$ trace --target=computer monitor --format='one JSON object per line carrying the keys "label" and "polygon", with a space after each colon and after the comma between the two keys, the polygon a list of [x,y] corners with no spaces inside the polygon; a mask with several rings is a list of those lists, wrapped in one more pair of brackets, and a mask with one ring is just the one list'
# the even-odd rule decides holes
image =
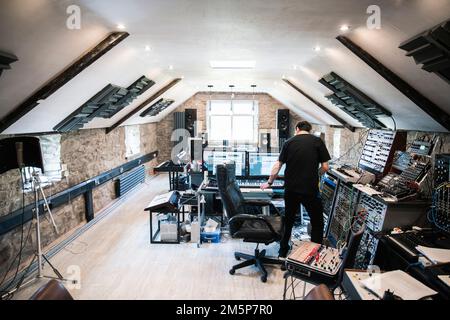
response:
{"label": "computer monitor", "polygon": [[[272,168],[279,158],[279,153],[249,153],[249,177],[266,177],[270,176]],[[279,173],[279,177],[284,177],[285,166],[284,164]]]}
{"label": "computer monitor", "polygon": [[236,169],[235,173],[237,177],[244,177],[246,174],[245,156],[245,152],[226,152],[206,150],[204,152],[204,161],[208,171],[210,175],[216,175],[216,166],[225,162],[226,161],[234,161],[235,165],[236,165]]}

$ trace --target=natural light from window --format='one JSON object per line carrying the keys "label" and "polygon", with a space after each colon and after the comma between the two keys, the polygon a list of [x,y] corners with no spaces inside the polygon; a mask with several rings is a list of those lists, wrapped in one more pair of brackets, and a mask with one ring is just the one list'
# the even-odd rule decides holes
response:
{"label": "natural light from window", "polygon": [[251,100],[238,100],[234,101],[218,100],[213,100],[208,102],[207,115],[207,122],[209,137],[209,141],[214,144],[221,144],[225,140],[229,141],[232,143],[257,143],[258,121],[258,102]]}

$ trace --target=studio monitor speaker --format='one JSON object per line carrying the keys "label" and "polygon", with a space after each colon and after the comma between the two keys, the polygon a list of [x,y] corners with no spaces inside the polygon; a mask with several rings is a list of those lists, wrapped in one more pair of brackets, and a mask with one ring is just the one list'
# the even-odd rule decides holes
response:
{"label": "studio monitor speaker", "polygon": [[290,135],[290,114],[288,109],[281,109],[277,111],[277,127],[279,135],[279,139],[288,139]]}
{"label": "studio monitor speaker", "polygon": [[189,131],[191,137],[195,137],[196,135],[195,124],[197,120],[197,110],[195,109],[186,109],[185,112],[185,128],[188,132]]}
{"label": "studio monitor speaker", "polygon": [[260,151],[260,152],[264,153],[266,152],[270,152],[271,146],[271,137],[270,133],[260,133],[259,145]]}

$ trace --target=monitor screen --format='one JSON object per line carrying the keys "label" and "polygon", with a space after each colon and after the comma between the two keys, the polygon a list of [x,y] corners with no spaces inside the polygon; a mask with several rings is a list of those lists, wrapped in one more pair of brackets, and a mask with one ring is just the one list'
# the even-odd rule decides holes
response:
{"label": "monitor screen", "polygon": [[[279,153],[249,153],[249,176],[270,176],[271,171],[274,165],[279,159]],[[284,177],[285,166],[284,164],[279,173],[279,177]]]}
{"label": "monitor screen", "polygon": [[226,152],[205,150],[204,155],[204,161],[209,173],[215,175],[216,173],[216,166],[230,160],[235,162],[236,166],[236,176],[242,177],[246,175],[245,168],[245,152]]}

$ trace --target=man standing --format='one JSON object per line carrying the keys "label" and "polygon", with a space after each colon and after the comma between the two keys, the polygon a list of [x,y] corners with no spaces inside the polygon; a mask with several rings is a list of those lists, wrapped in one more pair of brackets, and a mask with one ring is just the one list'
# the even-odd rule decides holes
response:
{"label": "man standing", "polygon": [[286,257],[290,249],[289,242],[296,215],[300,208],[300,203],[304,206],[309,215],[312,228],[311,235],[311,241],[317,243],[322,243],[324,226],[323,215],[323,207],[319,192],[319,164],[320,166],[320,174],[323,174],[329,170],[329,166],[328,161],[331,159],[328,151],[323,141],[319,138],[310,134],[312,128],[311,124],[306,121],[302,121],[297,124],[296,129],[296,135],[292,138],[285,142],[277,162],[272,169],[268,182],[261,186],[262,189],[270,188],[277,176],[283,165],[286,164],[285,177],[285,213],[284,232],[280,244],[279,257]]}

